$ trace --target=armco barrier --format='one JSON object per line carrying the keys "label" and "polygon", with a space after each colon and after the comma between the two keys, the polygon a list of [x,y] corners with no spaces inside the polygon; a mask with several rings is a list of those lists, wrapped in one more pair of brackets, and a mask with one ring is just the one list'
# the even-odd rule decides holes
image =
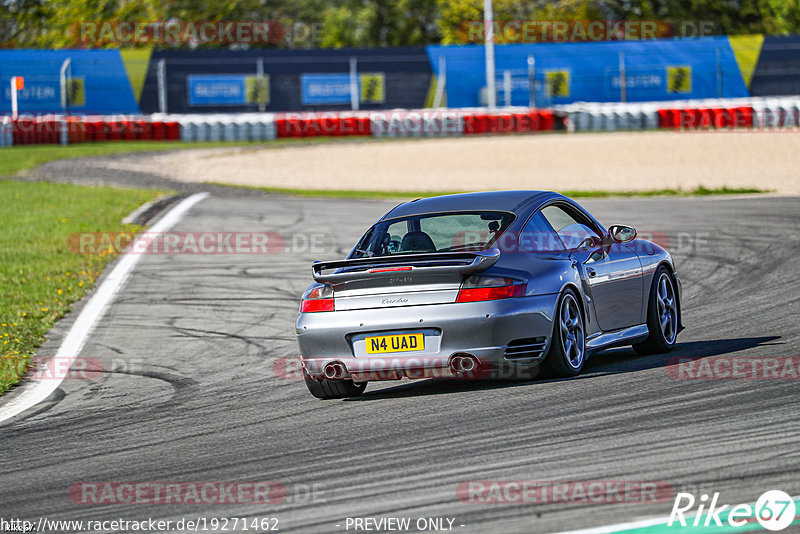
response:
{"label": "armco barrier", "polygon": [[463,117],[456,111],[424,110],[393,110],[384,112],[374,112],[370,114],[369,120],[370,132],[373,137],[421,137],[444,136],[455,136],[463,134]]}
{"label": "armco barrier", "polygon": [[357,112],[289,113],[276,114],[265,113],[174,115],[155,114],[149,117],[70,117],[65,121],[59,116],[23,117],[13,121],[4,116],[0,133],[0,147],[31,144],[60,143],[64,126],[70,143],[143,140],[218,141],[234,142],[263,141],[279,138],[308,138],[324,136],[421,137],[504,134],[559,130],[576,131],[629,131],[658,129],[679,130],[721,130],[751,128],[800,130],[800,97],[782,97],[641,103],[578,103],[547,110],[516,108],[490,110],[485,108],[366,111]]}
{"label": "armco barrier", "polygon": [[78,117],[73,115],[68,117],[49,115],[35,117],[21,117],[15,120],[5,116],[0,118],[0,147],[35,144],[61,144],[64,134],[69,144],[91,142],[151,140],[181,140],[181,127],[177,120],[154,120],[140,117],[120,119],[91,116]]}
{"label": "armco barrier", "polygon": [[177,140],[194,141],[201,140],[248,141],[267,140],[276,138],[272,116],[255,120],[249,117],[242,120],[235,118],[184,117],[166,116],[145,118],[141,117],[129,117],[123,118],[88,116],[81,117],[73,116],[65,118],[51,115],[36,117],[25,116],[14,120],[6,116],[0,118],[0,147],[34,144],[60,144],[65,133],[69,144],[89,142],[150,140],[166,141]]}
{"label": "armco barrier", "polygon": [[204,141],[225,141],[234,142],[271,140],[277,138],[275,115],[267,113],[259,114],[251,113],[242,114],[210,115],[165,115],[159,114],[151,116],[151,120],[154,125],[159,122],[164,124],[166,140],[178,139],[185,142]]}
{"label": "armco barrier", "polygon": [[553,110],[565,117],[568,131],[604,131],[652,129],[721,130],[749,128],[768,129],[797,129],[800,118],[800,97],[786,97],[689,100],[669,102],[619,103],[578,103],[565,106],[556,106]]}
{"label": "armco barrier", "polygon": [[13,125],[11,119],[8,117],[0,117],[0,148],[13,146]]}
{"label": "armco barrier", "polygon": [[275,121],[276,136],[282,138],[294,138],[328,136],[365,136],[371,133],[370,119],[368,114],[327,112],[319,114],[309,113],[287,113],[277,115]]}
{"label": "armco barrier", "polygon": [[754,112],[753,108],[745,106],[730,108],[695,108],[659,110],[658,114],[659,118],[658,124],[660,128],[683,130],[735,129],[750,128],[754,127]]}

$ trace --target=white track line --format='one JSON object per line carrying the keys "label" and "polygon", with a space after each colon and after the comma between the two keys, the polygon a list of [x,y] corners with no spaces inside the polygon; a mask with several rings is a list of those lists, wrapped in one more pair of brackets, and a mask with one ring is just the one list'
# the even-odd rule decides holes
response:
{"label": "white track line", "polygon": [[655,526],[665,525],[669,521],[669,517],[653,517],[622,523],[597,527],[582,529],[559,532],[556,534],[611,534],[622,531]]}
{"label": "white track line", "polygon": [[[54,358],[58,359],[60,369],[68,369],[80,352],[88,336],[102,317],[113,298],[122,286],[130,273],[143,255],[129,252],[124,254],[87,303],[63,340]],[[19,396],[0,408],[0,422],[11,418],[45,400],[58,388],[64,376],[38,381],[23,390]],[[152,227],[147,230],[148,233],[164,232],[170,229],[183,217],[190,208],[207,197],[209,193],[199,193],[186,198],[174,207]]]}

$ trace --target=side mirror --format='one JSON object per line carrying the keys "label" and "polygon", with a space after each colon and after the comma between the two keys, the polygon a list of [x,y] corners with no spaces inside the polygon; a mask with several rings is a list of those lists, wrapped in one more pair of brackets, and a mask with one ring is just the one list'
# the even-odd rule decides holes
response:
{"label": "side mirror", "polygon": [[611,225],[608,230],[610,236],[614,242],[621,243],[626,243],[631,241],[636,238],[637,234],[636,230],[632,227],[625,225]]}

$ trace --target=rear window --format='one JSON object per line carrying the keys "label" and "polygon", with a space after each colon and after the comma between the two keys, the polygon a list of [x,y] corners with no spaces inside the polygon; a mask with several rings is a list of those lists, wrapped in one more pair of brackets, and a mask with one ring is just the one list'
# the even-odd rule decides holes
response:
{"label": "rear window", "polygon": [[352,257],[385,256],[398,254],[466,251],[479,251],[490,247],[508,227],[513,222],[515,215],[509,212],[486,211],[482,212],[466,212],[429,214],[381,221],[371,228],[360,240]]}

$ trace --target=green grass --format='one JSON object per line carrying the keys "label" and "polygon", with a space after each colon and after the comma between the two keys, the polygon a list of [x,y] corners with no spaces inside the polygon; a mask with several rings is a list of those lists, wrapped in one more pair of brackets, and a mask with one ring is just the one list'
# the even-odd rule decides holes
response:
{"label": "green grass", "polygon": [[76,186],[65,184],[0,180],[0,228],[4,229],[0,236],[0,395],[16,384],[29,366],[31,358],[47,332],[93,285],[105,266],[115,255],[107,251],[91,255],[71,252],[67,242],[71,235],[83,232],[135,231],[136,226],[122,224],[121,219],[143,203],[159,195],[159,191]]}
{"label": "green grass", "polygon": [[[279,194],[302,196],[333,198],[420,198],[468,192],[469,191],[390,191],[368,190],[326,190],[265,187],[232,184],[216,182],[205,182],[211,185],[256,190]],[[697,196],[766,193],[771,191],[752,188],[708,188],[700,186],[691,190],[673,189],[664,189],[640,191],[609,191],[597,190],[575,191],[559,191],[564,195],[574,198],[640,197],[669,196]]]}
{"label": "green grass", "polygon": [[30,169],[53,160],[108,155],[124,153],[161,151],[206,148],[249,148],[253,149],[268,148],[278,148],[291,145],[307,145],[336,142],[384,142],[388,139],[363,137],[316,137],[314,138],[289,138],[266,141],[240,142],[201,142],[161,141],[115,141],[95,143],[84,143],[66,146],[56,145],[25,145],[8,147],[0,149],[0,176],[10,176],[22,171]]}

